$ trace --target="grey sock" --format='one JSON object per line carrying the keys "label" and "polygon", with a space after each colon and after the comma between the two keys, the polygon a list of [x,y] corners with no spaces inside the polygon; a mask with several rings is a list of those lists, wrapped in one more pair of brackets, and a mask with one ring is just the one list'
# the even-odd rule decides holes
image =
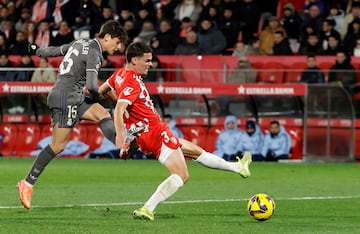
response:
{"label": "grey sock", "polygon": [[114,124],[112,119],[109,117],[110,118],[106,118],[102,119],[99,123],[99,126],[103,133],[105,137],[111,141],[111,142],[115,144],[116,132]]}
{"label": "grey sock", "polygon": [[34,185],[38,178],[45,168],[46,166],[56,155],[49,145],[48,145],[41,151],[34,162],[32,167],[30,171],[25,179],[27,182],[33,185]]}

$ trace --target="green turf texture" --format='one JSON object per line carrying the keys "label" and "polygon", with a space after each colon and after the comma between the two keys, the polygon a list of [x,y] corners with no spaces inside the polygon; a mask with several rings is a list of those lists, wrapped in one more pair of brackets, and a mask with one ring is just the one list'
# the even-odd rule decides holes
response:
{"label": "green turf texture", "polygon": [[[236,174],[207,168],[189,160],[190,181],[165,203],[160,204],[156,210],[154,222],[132,219],[132,211],[142,206],[161,181],[169,175],[166,170],[159,162],[152,160],[114,160],[56,159],[51,162],[35,186],[32,203],[34,207],[29,210],[22,208],[18,199],[18,193],[15,187],[17,181],[23,178],[32,164],[33,159],[4,158],[0,160],[0,233],[152,233],[221,233],[360,233],[360,163],[253,163],[251,169],[253,175],[245,180]],[[268,221],[260,222],[251,218],[246,209],[247,199],[257,193],[267,193],[276,201],[275,215]]]}

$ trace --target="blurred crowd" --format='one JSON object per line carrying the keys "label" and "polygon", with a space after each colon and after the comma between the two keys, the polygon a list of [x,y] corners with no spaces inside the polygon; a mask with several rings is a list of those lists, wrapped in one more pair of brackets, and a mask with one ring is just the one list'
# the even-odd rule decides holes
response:
{"label": "blurred crowd", "polygon": [[0,54],[22,55],[26,53],[28,43],[35,43],[40,46],[60,45],[81,37],[94,37],[99,30],[101,24],[110,19],[118,20],[128,32],[130,41],[144,41],[152,47],[155,55],[165,55],[180,54],[184,55],[201,54],[267,55],[290,55],[294,54],[307,55],[335,55],[340,49],[352,55],[360,55],[360,0],[304,0],[301,7],[296,7],[299,1],[289,1],[281,7],[280,12],[277,8],[281,1],[271,0],[135,0],[131,1],[105,0],[2,0],[0,4]]}

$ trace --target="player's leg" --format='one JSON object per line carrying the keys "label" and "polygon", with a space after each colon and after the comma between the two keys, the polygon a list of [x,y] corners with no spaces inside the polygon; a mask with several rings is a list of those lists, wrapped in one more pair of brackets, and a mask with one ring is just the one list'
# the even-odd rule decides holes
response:
{"label": "player's leg", "polygon": [[32,188],[41,174],[45,169],[49,162],[58,154],[62,152],[65,148],[71,134],[72,128],[59,128],[58,123],[53,127],[52,136],[53,136],[52,143],[45,147],[39,154],[35,160],[30,170],[25,179],[21,180],[17,185],[19,191],[20,199],[25,208],[30,209],[31,205]]}
{"label": "player's leg", "polygon": [[189,176],[187,166],[183,155],[180,148],[173,150],[165,146],[163,146],[159,160],[166,167],[170,174],[157,188],[156,190],[142,208],[138,209],[134,211],[133,216],[135,219],[154,220],[154,211],[157,206],[162,202],[173,195],[178,189],[182,187],[184,183],[188,180]]}
{"label": "player's leg", "polygon": [[115,139],[116,133],[114,124],[112,119],[109,113],[105,110],[103,106],[98,103],[86,104],[88,103],[82,103],[79,109],[79,113],[82,119],[90,120],[95,122],[99,124],[99,126],[103,133],[105,137],[115,144]]}
{"label": "player's leg", "polygon": [[224,170],[231,171],[238,173],[240,173],[241,176],[246,177],[250,176],[250,172],[248,168],[251,162],[251,153],[245,151],[243,158],[236,162],[231,162],[227,161],[222,158],[215,155],[211,153],[207,152],[197,145],[187,140],[180,138],[181,148],[183,152],[184,156],[189,157],[194,159],[201,164],[207,167],[211,168]]}

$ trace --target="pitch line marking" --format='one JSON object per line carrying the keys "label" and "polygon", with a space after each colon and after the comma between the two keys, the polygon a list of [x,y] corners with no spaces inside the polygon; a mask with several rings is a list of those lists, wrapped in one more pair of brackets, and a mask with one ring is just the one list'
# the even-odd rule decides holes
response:
{"label": "pitch line marking", "polygon": [[[121,203],[112,203],[104,204],[106,203],[100,204],[102,203],[86,204],[67,204],[63,205],[45,206],[32,206],[32,208],[43,208],[41,209],[50,208],[65,208],[88,207],[95,207],[116,206],[142,205],[145,202],[123,202]],[[307,200],[326,200],[349,199],[359,199],[360,195],[355,195],[357,196],[332,196],[310,197],[312,196],[305,197],[281,198],[277,198],[274,200],[292,200],[296,201]],[[246,201],[249,199],[247,198],[244,198],[240,199],[216,199],[194,200],[172,201],[166,201],[162,203],[164,204],[178,204],[201,203],[208,203],[223,202]],[[0,206],[0,209],[23,209],[23,206]]]}

